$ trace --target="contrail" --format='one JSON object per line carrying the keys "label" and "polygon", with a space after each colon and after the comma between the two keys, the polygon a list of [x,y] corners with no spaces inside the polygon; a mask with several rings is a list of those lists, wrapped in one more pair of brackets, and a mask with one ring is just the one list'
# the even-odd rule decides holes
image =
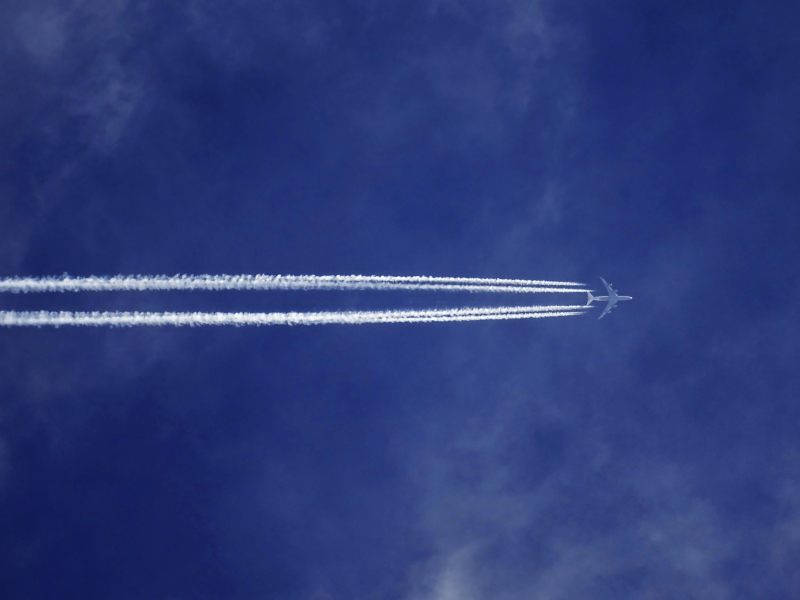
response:
{"label": "contrail", "polygon": [[300,325],[398,323],[526,319],[572,316],[583,314],[586,308],[577,304],[560,306],[525,306],[481,308],[370,311],[320,312],[274,312],[270,313],[242,312],[62,312],[36,311],[0,311],[0,326],[10,327],[27,326],[108,326],[112,327],[167,326],[171,327]]}
{"label": "contrail", "polygon": [[101,291],[232,290],[391,290],[512,293],[583,293],[587,291],[581,283],[538,280],[529,280],[409,276],[307,275],[189,275],[161,276],[101,276],[74,277],[66,275],[61,277],[0,278],[0,292],[23,293]]}
{"label": "contrail", "polygon": [[347,275],[327,275],[323,276],[305,275],[283,277],[307,278],[344,281],[359,281],[403,283],[426,283],[459,284],[513,286],[584,286],[584,283],[546,280],[512,279],[492,278],[460,277],[418,276]]}

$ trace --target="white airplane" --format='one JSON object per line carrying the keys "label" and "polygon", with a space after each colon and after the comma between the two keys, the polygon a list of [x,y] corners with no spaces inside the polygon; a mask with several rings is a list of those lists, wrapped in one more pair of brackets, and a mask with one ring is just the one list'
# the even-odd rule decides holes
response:
{"label": "white airplane", "polygon": [[627,296],[619,295],[617,291],[606,280],[601,277],[601,279],[607,291],[607,295],[603,296],[594,296],[591,291],[587,291],[588,297],[586,306],[590,306],[595,301],[606,301],[607,303],[598,320],[602,318],[612,310],[616,306],[619,301],[633,300],[631,296]]}

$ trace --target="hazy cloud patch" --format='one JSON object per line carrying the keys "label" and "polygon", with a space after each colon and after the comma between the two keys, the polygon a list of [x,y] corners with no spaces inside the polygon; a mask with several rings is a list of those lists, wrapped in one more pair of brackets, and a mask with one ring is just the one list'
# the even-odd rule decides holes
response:
{"label": "hazy cloud patch", "polygon": [[89,142],[93,147],[103,150],[113,148],[125,133],[131,120],[147,98],[146,84],[139,74],[125,69],[114,59],[94,66],[92,71],[71,94],[68,105],[70,113],[81,118],[86,122]]}
{"label": "hazy cloud patch", "polygon": [[[371,94],[355,99],[354,119],[370,143],[381,149],[393,151],[403,148],[411,132],[424,132],[432,146],[444,154],[472,151],[500,152],[523,131],[529,131],[534,146],[547,139],[547,153],[557,154],[563,136],[573,122],[578,104],[576,87],[559,64],[561,49],[571,45],[574,34],[551,22],[541,3],[508,1],[488,5],[469,1],[445,1],[432,5],[425,15],[414,15],[421,21],[420,29],[440,32],[435,39],[410,33],[394,51],[395,60],[372,77]],[[374,27],[381,25],[376,17]]]}
{"label": "hazy cloud patch", "polygon": [[59,59],[67,39],[67,14],[59,11],[54,8],[48,8],[38,12],[26,12],[19,16],[15,23],[14,30],[21,45],[31,58],[41,66],[51,66]]}

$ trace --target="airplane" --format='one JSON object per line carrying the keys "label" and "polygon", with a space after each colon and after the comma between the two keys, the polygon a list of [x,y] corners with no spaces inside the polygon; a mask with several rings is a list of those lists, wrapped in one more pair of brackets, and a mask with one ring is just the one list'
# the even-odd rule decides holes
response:
{"label": "airplane", "polygon": [[598,318],[598,320],[602,318],[612,310],[616,306],[619,301],[624,301],[631,300],[632,296],[627,296],[619,295],[615,289],[604,279],[600,277],[607,291],[607,295],[603,296],[594,296],[591,291],[587,291],[588,297],[586,306],[590,306],[595,301],[605,301],[608,303]]}

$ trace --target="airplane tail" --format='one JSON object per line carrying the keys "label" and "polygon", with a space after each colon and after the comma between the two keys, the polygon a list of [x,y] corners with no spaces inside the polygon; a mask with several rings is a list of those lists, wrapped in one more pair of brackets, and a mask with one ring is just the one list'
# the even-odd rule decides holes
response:
{"label": "airplane tail", "polygon": [[585,306],[589,306],[598,298],[594,296],[591,291],[587,291],[588,296],[587,301]]}

